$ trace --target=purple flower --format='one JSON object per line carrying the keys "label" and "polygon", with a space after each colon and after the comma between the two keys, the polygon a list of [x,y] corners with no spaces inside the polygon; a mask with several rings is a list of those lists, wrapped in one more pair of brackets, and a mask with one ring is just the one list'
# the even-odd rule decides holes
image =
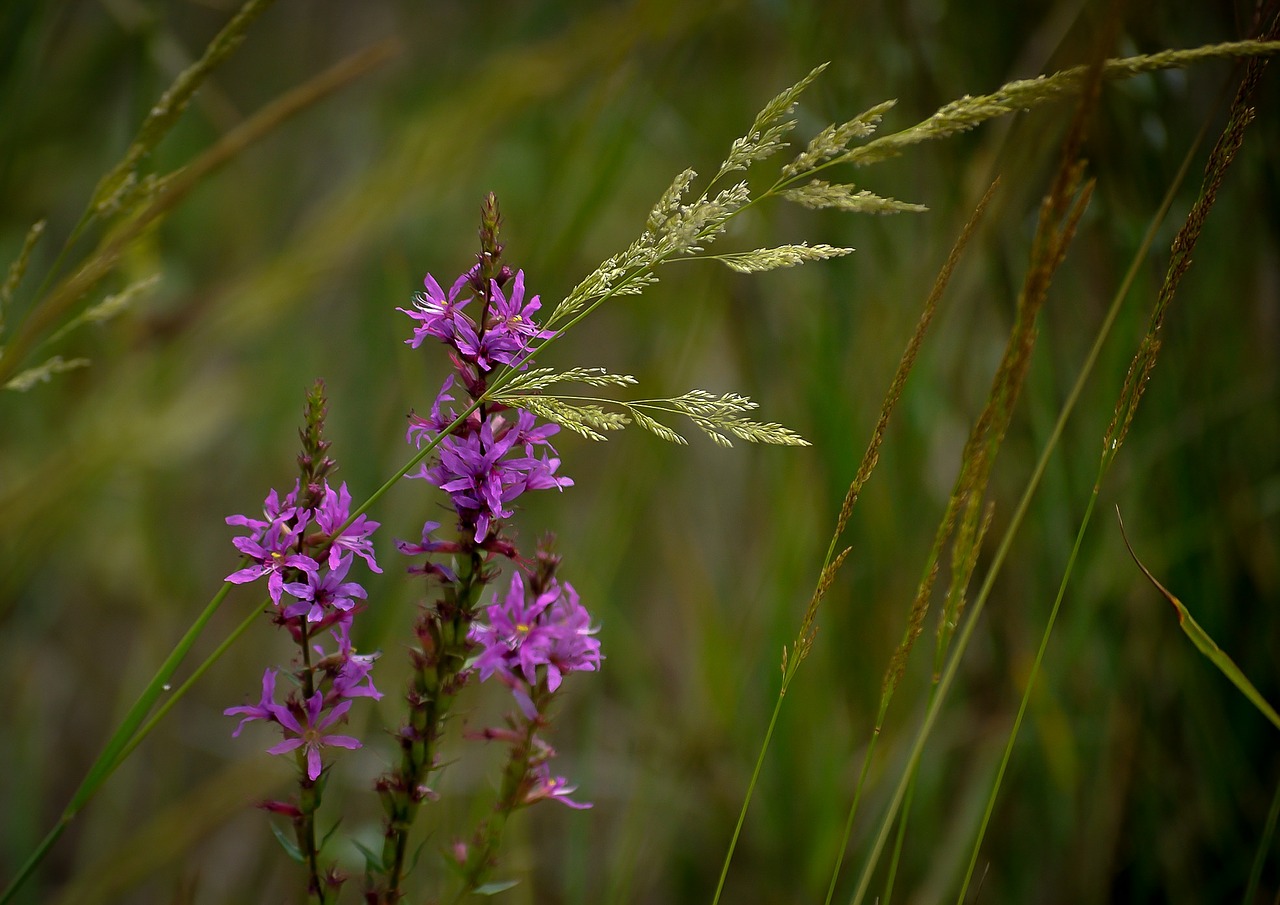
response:
{"label": "purple flower", "polygon": [[[295,515],[297,522],[293,527],[289,527],[287,519],[276,519],[258,536],[233,538],[233,543],[242,554],[254,560],[254,564],[232,573],[224,579],[229,582],[238,584],[249,583],[267,574],[269,593],[274,603],[279,607],[284,585],[284,570],[296,569],[309,573],[317,572],[319,565],[309,557],[289,552],[304,529],[308,517]],[[232,516],[227,519],[229,524],[234,519],[249,522],[244,516]]]}
{"label": "purple flower", "polygon": [[279,501],[277,491],[272,489],[264,502],[265,521],[253,519],[243,515],[234,515],[225,518],[226,524],[250,528],[254,539],[260,540],[269,527],[276,523],[284,524],[296,515],[296,498],[299,491],[300,482],[295,482],[295,488],[286,497],[283,503]]}
{"label": "purple flower", "polygon": [[454,401],[454,397],[448,393],[454,382],[456,376],[452,375],[447,376],[432,406],[430,418],[425,419],[412,412],[409,417],[410,424],[406,436],[406,442],[413,444],[420,449],[424,442],[430,442],[457,417],[451,413],[448,417],[443,416],[441,410],[442,403]]}
{"label": "purple flower", "polygon": [[553,692],[557,690],[564,674],[579,671],[598,671],[601,658],[599,641],[594,636],[599,630],[590,626],[590,613],[580,604],[578,594],[571,584],[565,581],[562,593],[555,601],[547,616],[547,628],[543,636],[543,653],[547,667],[547,688]]}
{"label": "purple flower", "polygon": [[[356,654],[352,648],[349,625],[340,622],[336,629],[331,632],[338,644],[338,652],[322,661],[333,672],[332,691],[339,697],[350,698],[365,696],[380,700],[383,695],[373,684],[371,671],[378,654]],[[316,646],[317,653],[322,651]]]}
{"label": "purple flower", "polygon": [[458,295],[467,283],[466,274],[459,277],[450,289],[447,297],[434,277],[428,273],[424,280],[426,291],[417,295],[414,302],[416,310],[396,309],[421,322],[414,329],[414,337],[404,342],[417,349],[427,336],[434,336],[447,343],[453,341],[456,332],[455,323],[460,320],[469,323],[469,319],[460,311],[471,299],[458,300]]}
{"label": "purple flower", "polygon": [[276,673],[275,669],[267,669],[263,674],[262,695],[259,704],[234,707],[224,710],[224,715],[245,715],[243,719],[233,733],[233,737],[238,737],[245,725],[250,721],[261,720],[279,721],[284,708],[274,702]]}
{"label": "purple flower", "polygon": [[349,517],[351,497],[345,481],[336,493],[326,483],[324,500],[315,513],[316,525],[332,539],[329,554],[329,568],[336,569],[343,551],[349,551],[361,557],[374,573],[382,572],[375,561],[373,548],[369,536],[379,527],[379,523],[369,519],[363,514],[357,517],[339,536],[335,534]]}
{"label": "purple flower", "polygon": [[319,622],[326,616],[326,609],[350,612],[355,606],[355,598],[366,599],[368,594],[359,583],[343,581],[355,556],[349,556],[339,561],[338,567],[321,575],[319,570],[308,572],[305,583],[299,582],[284,583],[284,589],[299,601],[288,606],[282,614],[285,618],[293,618],[305,614],[308,622]]}
{"label": "purple flower", "polygon": [[267,750],[271,754],[282,754],[302,747],[306,754],[309,780],[316,781],[322,770],[320,751],[323,747],[334,746],[350,749],[357,749],[363,746],[355,737],[340,735],[327,735],[323,732],[344,716],[351,706],[351,700],[342,701],[326,715],[321,716],[324,694],[317,692],[306,702],[306,725],[301,724],[291,711],[281,707],[276,717],[287,732],[291,732],[295,735]]}
{"label": "purple flower", "polygon": [[[515,277],[510,298],[505,295],[496,279],[491,282],[492,302],[490,312],[491,322],[488,331],[504,334],[511,337],[517,350],[528,355],[530,340],[551,338],[555,335],[555,331],[541,330],[534,320],[534,314],[541,308],[540,297],[535,295],[525,304],[525,273],[520,269]],[[502,363],[515,364],[515,360]]]}
{"label": "purple flower", "polygon": [[474,521],[476,525],[475,542],[481,543],[488,534],[491,520],[510,517],[509,503],[523,492],[526,483],[519,470],[501,461],[510,449],[515,438],[510,431],[502,439],[495,439],[492,423],[487,421],[478,433],[461,437],[449,436],[441,443],[439,463],[423,469],[419,474],[449,494],[460,516]]}
{"label": "purple flower", "polygon": [[[537,685],[539,665],[545,667],[546,690],[553,692],[559,688],[564,675],[572,672],[598,670],[601,658],[600,645],[590,624],[590,617],[572,586],[552,580],[547,589],[529,601],[521,574],[515,573],[505,600],[486,607],[487,623],[473,623],[470,636],[483,648],[474,665],[483,682],[496,672],[506,680],[520,677],[530,686]],[[507,681],[525,710],[518,683]]]}
{"label": "purple flower", "polygon": [[569,785],[564,777],[552,777],[548,763],[543,762],[532,768],[530,772],[533,783],[524,794],[523,803],[529,804],[546,799],[554,800],[574,809],[587,809],[593,806],[588,802],[576,802],[569,798],[576,790],[576,786]]}
{"label": "purple flower", "polygon": [[472,625],[472,639],[480,643],[483,649],[475,664],[482,681],[487,680],[496,670],[510,676],[519,671],[531,686],[536,680],[536,666],[546,662],[541,650],[541,635],[538,617],[554,600],[558,593],[558,587],[550,590],[527,602],[523,576],[515,571],[505,600],[486,607],[488,624],[477,622]]}
{"label": "purple flower", "polygon": [[[397,540],[396,545],[399,551],[406,556],[441,553],[455,553],[460,551],[460,545],[455,541],[439,541],[432,539],[431,535],[440,526],[440,522],[426,521],[423,526],[421,544],[412,544],[406,541]],[[411,574],[437,575],[443,582],[450,583],[457,581],[456,574],[448,566],[428,560],[425,564],[410,566],[407,571]]]}
{"label": "purple flower", "polygon": [[471,321],[458,319],[455,323],[457,332],[454,338],[454,345],[464,357],[474,362],[483,371],[490,371],[494,364],[511,364],[521,349],[517,339],[505,331],[493,330],[478,333]]}

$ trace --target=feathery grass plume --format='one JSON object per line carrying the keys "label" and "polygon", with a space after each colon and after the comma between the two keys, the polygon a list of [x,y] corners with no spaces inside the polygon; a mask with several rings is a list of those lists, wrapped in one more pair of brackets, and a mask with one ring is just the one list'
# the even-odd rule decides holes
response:
{"label": "feathery grass plume", "polygon": [[[1237,153],[1245,128],[1254,116],[1249,100],[1265,67],[1265,60],[1250,60],[1230,111],[1224,132],[1210,154],[1201,193],[1174,241],[1169,270],[1150,317],[1149,326],[1130,365],[1111,421],[1105,433],[1099,470],[1037,651],[973,848],[961,898],[973,874],[980,847],[1043,659],[1083,538],[1090,523],[1105,474],[1123,442],[1160,349],[1159,334],[1167,308],[1180,279],[1190,264],[1190,255],[1217,194],[1226,170]],[[1259,701],[1249,694],[1251,684],[1205,634],[1188,630],[1189,637],[1257,705]],[[1280,15],[1274,19],[1268,36],[1275,38],[1280,22]],[[1180,621],[1185,609],[1156,582],[1179,611]],[[1115,311],[1124,295],[1120,291],[1112,305]],[[1078,394],[1074,391],[1068,400],[1073,400]],[[1110,314],[1103,330],[1110,324]]]}
{"label": "feathery grass plume", "polygon": [[[638,294],[659,280],[654,269],[674,257],[699,253],[722,232],[728,220],[754,200],[745,181],[723,190],[710,200],[705,190],[692,204],[683,203],[697,172],[688,168],[677,175],[648,214],[644,231],[624,252],[611,256],[583,279],[554,308],[545,323],[549,328],[567,320],[576,321],[609,297]],[[793,109],[801,93],[827,67],[825,63],[812,69],[804,78],[778,94],[760,110],[747,134],[735,140],[710,186],[729,173],[746,169],[753,163],[768,157],[787,145],[781,139],[793,129],[797,122],[784,119]]]}
{"label": "feathery grass plume", "polygon": [[1148,328],[1130,365],[1110,423],[1103,437],[1103,456],[1105,464],[1114,458],[1124,441],[1159,354],[1162,343],[1160,335],[1169,304],[1191,263],[1193,250],[1199,239],[1209,212],[1213,207],[1226,172],[1234,160],[1243,141],[1244,131],[1256,116],[1256,110],[1250,104],[1266,66],[1265,59],[1250,59],[1230,110],[1227,124],[1209,156],[1199,196],[1172,243],[1170,263],[1148,322]]}
{"label": "feathery grass plume", "polygon": [[[834,159],[831,163],[849,163],[862,166],[898,156],[907,147],[917,143],[944,138],[971,129],[987,120],[1049,102],[1078,95],[1088,84],[1089,65],[1082,65],[1034,78],[1010,82],[988,95],[962,97],[943,106],[929,118],[907,129],[875,139]],[[1230,42],[1183,50],[1169,50],[1154,54],[1107,60],[1103,63],[1101,76],[1104,81],[1119,80],[1154,71],[1186,67],[1209,59],[1270,56],[1280,53],[1280,42],[1270,40]]]}
{"label": "feathery grass plume", "polygon": [[504,405],[525,410],[545,420],[553,422],[593,441],[603,441],[607,439],[600,431],[614,431],[623,429],[631,420],[623,413],[610,412],[593,403],[570,402],[562,397],[543,395],[528,396],[503,394],[492,398]]}
{"label": "feathery grass plume", "polygon": [[[686,417],[718,445],[732,447],[730,437],[769,445],[806,446],[810,444],[796,433],[778,424],[758,422],[743,417],[743,413],[756,409],[758,404],[746,397],[731,392],[717,396],[697,388],[677,397],[663,399],[625,400],[545,394],[531,395],[510,392],[504,387],[489,396],[493,401],[515,408],[522,408],[593,440],[607,439],[599,431],[621,430],[631,422],[666,441],[682,445],[688,443],[683,436],[655,419],[649,412],[659,412]],[[605,404],[625,409],[625,414],[606,411]],[[634,383],[634,379],[628,379],[595,384]],[[533,380],[533,385],[541,385],[540,380]],[[527,391],[527,384],[519,388]]]}
{"label": "feathery grass plume", "polygon": [[820,605],[852,548],[847,546],[837,554],[822,570],[809,603],[802,618],[799,629],[790,649],[785,645],[783,646],[780,666],[783,678],[779,693],[780,697],[785,695],[791,679],[811,650],[817,631],[817,616]]}
{"label": "feathery grass plume", "polygon": [[[1201,233],[1206,218],[1215,201],[1225,172],[1239,150],[1244,130],[1255,115],[1250,102],[1267,61],[1253,58],[1248,65],[1230,110],[1225,128],[1210,154],[1199,196],[1174,240],[1169,268],[1150,316],[1148,328],[1129,367],[1112,418],[1104,435],[1098,472],[1035,657],[973,847],[964,887],[968,886],[1001,783],[1024,717],[1069,580],[1107,472],[1124,440],[1160,349],[1159,331],[1179,281],[1189,265],[1191,253]],[[1085,376],[1083,371],[1054,430],[1057,437],[1069,408],[1078,395]],[[1126,292],[1118,292],[1102,329],[1105,333]],[[1274,38],[1280,28],[1280,15],[1272,23],[1267,37]],[[1086,364],[1086,371],[1096,359],[1101,334]],[[1041,474],[1044,462],[1043,455],[1035,474]],[[1204,640],[1192,637],[1197,646]],[[1020,511],[1029,495],[1029,487]]]}
{"label": "feathery grass plume", "polygon": [[839,126],[829,125],[811,140],[807,148],[782,170],[783,177],[794,177],[814,169],[826,161],[844,152],[851,141],[868,137],[874,133],[884,114],[898,103],[893,99],[878,104],[851,120]]}
{"label": "feathery grass plume", "polygon": [[719,261],[738,273],[754,273],[795,266],[812,261],[825,260],[850,254],[855,249],[844,247],[838,247],[822,244],[810,245],[802,243],[742,252],[706,256]]}
{"label": "feathery grass plume", "polygon": [[87,214],[89,218],[119,212],[129,205],[145,200],[145,193],[138,193],[137,167],[178,121],[194,94],[214,69],[229,57],[245,39],[249,26],[276,0],[248,0],[211,41],[200,59],[180,73],[149,111],[124,156],[116,166],[101,178],[90,199]]}
{"label": "feathery grass plume", "polygon": [[518,374],[505,384],[500,395],[504,397],[517,393],[528,393],[542,390],[557,383],[572,382],[597,387],[634,385],[638,382],[633,375],[613,374],[601,367],[581,367],[559,372],[549,367],[531,369],[523,374]]}
{"label": "feathery grass plume", "polygon": [[[945,670],[940,667],[947,655],[960,618],[979,543],[990,518],[982,505],[994,461],[1011,420],[1013,409],[1027,375],[1037,335],[1036,318],[1045,301],[1052,278],[1061,265],[1092,193],[1093,181],[1084,180],[1084,165],[1079,156],[1085,133],[1087,116],[1094,108],[1100,87],[1101,65],[1091,66],[1093,75],[1062,145],[1061,163],[1041,204],[1026,275],[1017,300],[1014,320],[986,402],[966,442],[957,481],[942,518],[921,582],[931,589],[943,543],[938,540],[958,522],[960,539],[952,548],[952,580],[940,614],[935,651],[934,677],[926,719],[917,735],[906,766],[862,870],[851,902],[862,902],[894,821],[907,819],[908,812],[903,806],[913,785],[919,756],[968,639],[968,632],[980,614],[992,574],[998,565],[994,565],[966,625],[967,630]],[[893,859],[895,864],[905,832],[900,826]]]}
{"label": "feathery grass plume", "polygon": [[[818,579],[794,640],[789,648],[784,646],[781,660],[782,680],[773,711],[723,864],[713,904],[719,901],[750,802],[768,750],[786,692],[799,667],[811,649],[817,630],[817,617],[822,600],[851,549],[847,548],[837,553],[836,546],[846,527],[861,490],[878,464],[880,451],[892,413],[895,409],[945,290],[964,250],[972,238],[998,184],[998,180],[989,187],[958,236],[933,286],[905,348],[881,406],[880,413],[859,467],[843,501]],[[868,761],[863,768],[863,779],[858,786],[859,793],[864,784]],[[847,846],[847,830],[842,850]],[[834,886],[827,892],[829,901]]]}
{"label": "feathery grass plume", "polygon": [[730,172],[747,169],[754,162],[765,159],[788,145],[781,140],[797,125],[795,120],[782,120],[793,111],[800,95],[816,77],[824,71],[829,64],[823,63],[812,70],[797,83],[775,96],[757,115],[751,127],[745,135],[735,140],[713,183]]}
{"label": "feathery grass plume", "polygon": [[273,101],[225,135],[192,162],[164,179],[165,190],[116,228],[109,232],[73,273],[63,279],[40,300],[22,323],[0,364],[0,380],[7,380],[42,335],[114,268],[125,249],[149,227],[160,220],[207,177],[287,121],[397,54],[400,44],[394,40],[387,40],[355,53]]}
{"label": "feathery grass plume", "polygon": [[86,358],[76,358],[68,360],[59,355],[55,355],[41,364],[23,371],[13,377],[4,384],[5,389],[21,392],[28,391],[40,383],[50,382],[55,375],[87,367],[92,363]]}
{"label": "feathery grass plume", "polygon": [[876,195],[868,190],[860,190],[853,184],[831,184],[821,180],[815,180],[807,184],[780,192],[782,197],[812,209],[827,208],[857,213],[887,214],[905,212],[927,212],[927,206]]}
{"label": "feathery grass plume", "polygon": [[[4,283],[0,285],[0,337],[2,337],[5,329],[5,313],[12,300],[14,294],[26,272],[34,246],[44,232],[46,221],[42,220],[32,225],[28,231],[18,254],[8,269]],[[3,355],[3,346],[0,346],[0,355]]]}
{"label": "feathery grass plume", "polygon": [[[998,178],[987,189],[961,230],[935,280],[882,403],[878,418],[858,469],[842,503],[827,555],[829,559],[839,538],[843,535],[861,491],[879,462],[879,454],[891,416],[896,407],[944,293],[964,252],[975,233],[999,185]],[[833,869],[825,901],[831,902],[862,793],[892,695],[902,677],[909,654],[921,632],[927,610],[928,592],[920,592],[913,603],[903,637],[891,658],[884,677],[878,714],[844,826],[837,861]],[[926,577],[930,587],[936,565]]]}

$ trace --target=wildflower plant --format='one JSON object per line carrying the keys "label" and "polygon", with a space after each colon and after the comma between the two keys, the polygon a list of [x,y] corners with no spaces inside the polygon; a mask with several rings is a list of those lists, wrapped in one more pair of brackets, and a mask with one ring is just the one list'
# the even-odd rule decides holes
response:
{"label": "wildflower plant", "polygon": [[[585,812],[596,790],[580,790],[558,765],[552,722],[572,674],[600,672],[611,637],[566,577],[550,531],[531,547],[516,528],[525,493],[576,487],[561,465],[561,429],[594,441],[633,425],[670,443],[686,444],[687,424],[723,448],[737,440],[794,447],[808,442],[781,423],[754,420],[755,402],[739,393],[698,388],[663,398],[618,398],[638,381],[594,364],[558,370],[537,364],[541,354],[601,306],[652,287],[668,263],[707,258],[745,275],[843,257],[854,249],[804,241],[744,251],[711,251],[733,220],[758,204],[780,199],[810,209],[882,214],[924,212],[921,203],[880,195],[858,183],[832,181],[832,167],[864,167],[1032,105],[1082,96],[1086,112],[1104,81],[1215,57],[1275,54],[1278,43],[1243,42],[1095,64],[1007,85],[990,95],[960,98],[908,130],[875,137],[892,100],[822,129],[803,146],[788,151],[799,96],[826,68],[821,65],[767,103],[703,187],[693,169],[683,170],[653,205],[637,238],[590,272],[561,301],[544,309],[536,275],[506,261],[496,196],[483,200],[476,260],[455,276],[425,275],[422,290],[403,308],[406,346],[416,354],[447,357],[451,373],[408,417],[408,463],[365,499],[334,477],[338,467],[325,432],[328,400],[319,379],[306,394],[297,476],[267,493],[259,513],[226,516],[240,562],[114,734],[60,821],[0,899],[6,902],[76,813],[226,646],[221,648],[144,724],[195,637],[233,586],[265,586],[261,614],[287,637],[287,654],[264,667],[251,698],[225,706],[229,735],[295,763],[295,791],[260,806],[289,823],[292,833],[274,830],[287,855],[298,862],[309,902],[337,903],[350,879],[330,847],[344,804],[326,799],[334,766],[350,751],[368,747],[387,765],[369,781],[382,813],[378,844],[362,844],[361,897],[373,905],[411,900],[425,885],[418,874],[448,872],[456,899],[505,889],[499,852],[513,815],[544,800]],[[991,467],[1028,369],[1038,311],[1091,196],[1074,128],[1044,206],[1031,268],[990,399],[965,448],[964,462],[899,646],[886,669],[880,709],[826,896],[831,901],[868,765],[912,646],[920,634],[943,547],[952,537],[952,580],[940,624],[929,712],[871,856],[879,857],[933,720],[962,651],[991,585],[992,569],[958,638],[966,593],[993,510],[983,504]],[[20,330],[0,362],[0,379],[17,391],[89,363],[57,358],[20,370],[43,325],[56,320],[112,265],[130,234],[167,210],[195,181],[138,178],[138,164],[175,118],[209,68],[232,50],[239,34],[267,3],[251,2],[195,73],[148,118],[136,144],[96,189],[83,223],[126,207],[139,215],[84,268],[54,289],[42,314]],[[779,696],[721,873],[719,897],[784,696],[815,641],[819,608],[851,550],[839,545],[859,493],[876,465],[887,426],[943,289],[991,194],[987,194],[956,247],[908,345],[860,469],[849,490],[795,642],[783,650]],[[473,751],[495,744],[505,750],[492,805],[474,827],[440,826],[442,750],[451,733]],[[385,569],[406,575],[421,597],[406,641],[393,652],[357,650],[359,617],[380,604],[363,584]],[[398,566],[388,566],[389,544],[369,512],[391,490],[421,499],[425,517],[411,539],[394,538]],[[484,683],[501,689],[508,708],[499,725],[459,727],[462,693]],[[1159,344],[1151,338],[1137,388],[1122,399],[1123,423],[1104,454],[1104,471],[1127,430]],[[379,687],[378,663],[404,650],[410,667],[407,688]],[[1,316],[42,230],[36,225],[0,291]],[[373,701],[397,701],[396,724],[384,732],[365,733]],[[134,289],[69,318],[62,330],[117,311]],[[763,183],[738,176],[786,152]],[[853,897],[860,902],[868,886],[869,866]],[[566,384],[588,388],[587,394],[562,392]]]}

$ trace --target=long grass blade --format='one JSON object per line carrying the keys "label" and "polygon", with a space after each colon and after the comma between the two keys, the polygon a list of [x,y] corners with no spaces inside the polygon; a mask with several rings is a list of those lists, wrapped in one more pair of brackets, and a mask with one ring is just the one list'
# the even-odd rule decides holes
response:
{"label": "long grass blade", "polygon": [[1201,653],[1212,662],[1271,723],[1280,729],[1280,716],[1261,694],[1243,672],[1196,621],[1184,604],[1164,586],[1139,559],[1128,538],[1118,505],[1116,511],[1125,545],[1134,561],[1146,577],[1174,608],[1182,631]]}

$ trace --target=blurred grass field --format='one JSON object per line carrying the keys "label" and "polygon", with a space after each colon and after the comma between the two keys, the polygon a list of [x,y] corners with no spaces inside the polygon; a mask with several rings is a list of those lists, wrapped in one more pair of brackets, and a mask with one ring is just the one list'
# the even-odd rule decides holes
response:
{"label": "blurred grass field", "polygon": [[[93,363],[0,401],[0,672],[8,723],[0,733],[0,880],[6,881],[52,823],[125,709],[236,562],[225,515],[256,510],[269,487],[292,483],[303,392],[318,375],[329,385],[332,452],[360,500],[407,460],[404,414],[428,407],[448,366],[436,349],[408,350],[405,306],[427,270],[446,280],[472,263],[479,202],[492,189],[502,204],[507,257],[549,305],[638,233],[654,200],[686,165],[710,175],[764,102],[823,60],[832,63],[802,101],[797,141],[893,96],[883,132],[911,126],[949,100],[1091,59],[1106,4],[726,2],[340,3],[279,0],[145,165],[164,173],[190,160],[251,113],[337,60],[390,35],[403,42],[395,59],[309,110],[233,161],[138,241],[95,297],[156,273],[157,287],[117,320],[77,330],[44,351]],[[893,369],[951,242],[993,176],[1003,183],[947,294],[844,541],[854,549],[823,607],[817,644],[792,688],[727,882],[726,902],[817,902],[824,893],[889,659],[1008,328],[1036,216],[1072,106],[1061,103],[1000,121],[844,178],[931,210],[878,218],[769,206],[736,220],[725,251],[807,240],[857,248],[847,258],[748,277],[707,262],[672,265],[645,295],[611,303],[555,345],[542,365],[599,365],[640,378],[639,395],[740,391],[814,443],[809,449],[669,445],[635,430],[598,445],[567,435],[557,444],[575,488],[526,503],[515,524],[522,539],[554,531],[566,576],[597,616],[606,663],[598,677],[576,677],[552,733],[565,769],[595,810],[535,808],[514,820],[503,871],[524,881],[502,899],[512,903],[709,903],[779,681],[779,652],[793,637]],[[1274,705],[1280,698],[1280,92],[1269,70],[1252,125],[1168,318],[1161,361],[1084,544],[980,862],[980,902],[1239,902],[1280,776],[1276,731],[1184,639],[1171,610],[1130,561],[1109,511],[1118,503],[1137,551]],[[289,902],[299,884],[253,801],[288,794],[289,769],[220,712],[256,694],[262,667],[286,655],[266,621],[230,651],[135,753],[70,829],[19,902]],[[0,8],[0,261],[12,261],[33,221],[50,221],[6,322],[11,336],[102,174],[120,158],[147,109],[234,12],[230,3],[11,0]],[[1097,469],[1100,441],[1209,149],[1201,145],[1000,576],[949,704],[925,751],[895,898],[913,903],[951,900]],[[1099,187],[1044,312],[1033,367],[992,481],[995,545],[1148,222],[1201,127],[1219,133],[1239,68],[1216,63],[1107,85],[1085,151]],[[394,724],[406,669],[400,646],[420,592],[396,563],[392,538],[415,538],[442,501],[418,481],[392,492],[377,509],[379,558],[359,647],[383,649],[374,727]],[[927,634],[891,711],[837,895],[847,896],[923,710],[933,644]],[[1241,3],[1130,9],[1109,56],[1244,38],[1252,10]],[[488,753],[459,744],[419,873],[437,875],[434,850],[468,830],[491,800]],[[390,754],[385,740],[339,761],[327,799],[353,802],[342,832],[376,837],[378,814],[366,788]],[[205,656],[260,600],[234,592],[196,650]],[[1257,902],[1280,891],[1280,852],[1272,838]],[[491,718],[504,703],[487,688],[469,698],[468,722]]]}

